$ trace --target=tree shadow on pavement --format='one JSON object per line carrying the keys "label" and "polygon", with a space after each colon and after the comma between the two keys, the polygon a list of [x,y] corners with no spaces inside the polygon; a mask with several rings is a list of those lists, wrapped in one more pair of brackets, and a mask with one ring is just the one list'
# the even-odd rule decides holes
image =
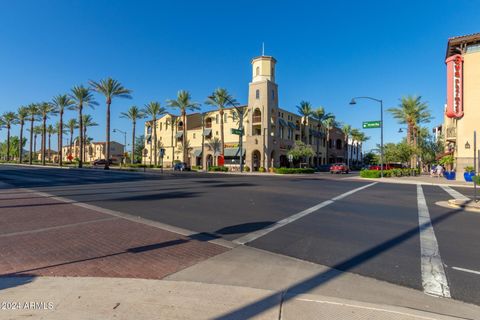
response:
{"label": "tree shadow on pavement", "polygon": [[252,318],[269,309],[284,303],[300,294],[307,293],[313,289],[322,285],[334,279],[342,274],[342,272],[348,271],[357,266],[368,261],[374,257],[395,247],[414,236],[420,231],[433,225],[438,224],[463,211],[460,209],[451,211],[431,220],[431,224],[427,223],[411,229],[391,239],[364,251],[331,267],[331,269],[319,273],[295,284],[279,292],[275,292],[264,298],[223,315],[215,318],[217,320],[228,320]]}
{"label": "tree shadow on pavement", "polygon": [[35,275],[25,274],[20,275],[22,276],[11,276],[5,277],[1,276],[0,279],[0,291],[6,289],[12,288],[23,285],[27,284],[33,281],[36,277]]}

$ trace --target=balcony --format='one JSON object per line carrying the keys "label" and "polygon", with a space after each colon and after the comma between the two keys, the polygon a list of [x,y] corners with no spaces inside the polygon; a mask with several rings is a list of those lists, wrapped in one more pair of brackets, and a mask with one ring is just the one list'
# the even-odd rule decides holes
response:
{"label": "balcony", "polygon": [[255,123],[260,123],[262,121],[261,116],[262,115],[254,115],[252,118],[252,122]]}
{"label": "balcony", "polygon": [[455,141],[456,139],[456,127],[450,126],[446,129],[445,139],[448,141]]}

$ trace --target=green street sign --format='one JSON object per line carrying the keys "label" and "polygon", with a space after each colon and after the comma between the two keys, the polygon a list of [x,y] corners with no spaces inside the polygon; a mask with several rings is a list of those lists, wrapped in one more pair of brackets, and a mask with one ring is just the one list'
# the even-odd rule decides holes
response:
{"label": "green street sign", "polygon": [[362,128],[365,129],[376,128],[380,128],[381,126],[381,121],[366,121],[362,123]]}
{"label": "green street sign", "polygon": [[237,129],[233,129],[232,127],[231,132],[232,134],[239,135],[243,135],[243,130]]}

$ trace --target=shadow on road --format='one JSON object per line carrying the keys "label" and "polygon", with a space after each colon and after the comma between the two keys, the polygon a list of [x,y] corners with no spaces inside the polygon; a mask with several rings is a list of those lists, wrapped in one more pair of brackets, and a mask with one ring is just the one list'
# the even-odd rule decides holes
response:
{"label": "shadow on road", "polygon": [[1,276],[0,279],[0,290],[8,289],[11,288],[27,284],[33,281],[36,277],[35,275],[25,274],[20,275],[22,276],[15,276],[5,277]]}

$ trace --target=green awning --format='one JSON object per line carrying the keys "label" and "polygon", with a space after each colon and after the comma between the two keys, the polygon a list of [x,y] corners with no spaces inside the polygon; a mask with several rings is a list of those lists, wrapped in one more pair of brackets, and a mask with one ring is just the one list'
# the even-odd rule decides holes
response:
{"label": "green awning", "polygon": [[279,118],[279,121],[280,125],[284,127],[288,127],[288,124],[283,118]]}
{"label": "green awning", "polygon": [[195,149],[193,152],[194,157],[201,157],[202,153],[202,149],[200,147],[199,149]]}
{"label": "green awning", "polygon": [[293,129],[296,129],[297,128],[295,124],[291,122],[288,122],[288,126]]}
{"label": "green awning", "polygon": [[[236,157],[240,156],[240,152],[239,148],[225,148],[224,151],[224,156],[229,157]],[[243,148],[243,155],[245,155],[245,148]]]}
{"label": "green awning", "polygon": [[183,132],[177,132],[176,134],[176,138],[181,138],[183,136]]}

